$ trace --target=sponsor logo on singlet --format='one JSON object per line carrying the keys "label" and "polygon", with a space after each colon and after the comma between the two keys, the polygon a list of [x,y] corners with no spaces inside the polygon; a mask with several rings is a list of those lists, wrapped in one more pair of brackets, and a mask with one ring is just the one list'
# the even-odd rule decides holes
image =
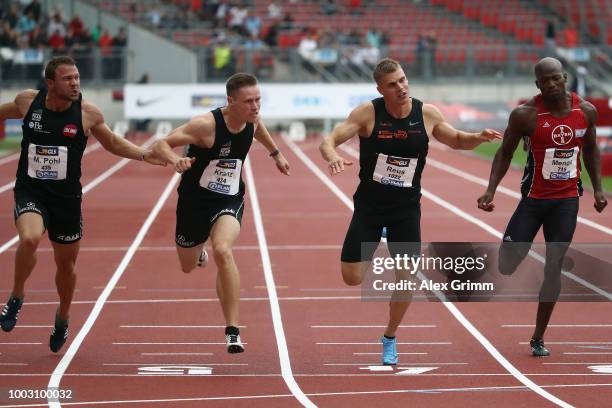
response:
{"label": "sponsor logo on singlet", "polygon": [[553,130],[551,135],[553,140],[555,144],[559,145],[563,145],[568,144],[572,140],[574,135],[572,130],[569,126],[565,125],[557,125]]}
{"label": "sponsor logo on singlet", "polygon": [[66,137],[73,137],[77,135],[78,129],[76,125],[72,124],[67,124],[69,125],[65,125],[63,129],[63,135]]}
{"label": "sponsor logo on singlet", "polygon": [[217,167],[231,169],[235,169],[237,164],[235,160],[219,160],[218,164],[217,162]]}
{"label": "sponsor logo on singlet", "polygon": [[58,147],[48,146],[36,146],[36,153],[37,155],[50,156],[57,156],[59,155],[59,151]]}
{"label": "sponsor logo on singlet", "polygon": [[390,164],[401,167],[406,167],[409,165],[410,161],[410,160],[389,156],[387,159],[387,163]]}

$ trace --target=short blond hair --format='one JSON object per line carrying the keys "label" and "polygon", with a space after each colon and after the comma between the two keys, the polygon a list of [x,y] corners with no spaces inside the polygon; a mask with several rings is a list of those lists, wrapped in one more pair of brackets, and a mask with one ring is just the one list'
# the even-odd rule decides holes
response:
{"label": "short blond hair", "polygon": [[373,78],[377,84],[378,84],[382,77],[397,70],[401,68],[401,66],[399,62],[393,59],[389,58],[384,58],[378,62],[373,72]]}

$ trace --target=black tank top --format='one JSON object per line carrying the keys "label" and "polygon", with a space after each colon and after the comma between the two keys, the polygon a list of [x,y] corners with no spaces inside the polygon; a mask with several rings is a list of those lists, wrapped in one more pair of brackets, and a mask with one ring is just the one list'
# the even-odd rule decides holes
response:
{"label": "black tank top", "polygon": [[253,140],[254,132],[254,123],[247,123],[241,133],[233,134],[228,130],[220,108],[212,111],[215,121],[215,137],[213,146],[208,150],[195,145],[189,145],[187,156],[196,158],[191,169],[183,174],[178,190],[179,194],[188,194],[193,195],[197,198],[209,199],[214,198],[222,198],[228,196],[243,196],[245,189],[241,175],[244,162]]}
{"label": "black tank top", "polygon": [[43,194],[51,198],[80,198],[82,194],[80,179],[81,175],[81,162],[84,150],[87,144],[87,140],[82,123],[82,95],[67,110],[59,112],[46,109],[45,102],[47,91],[41,90],[35,97],[23,119],[21,151],[17,172],[15,189],[28,188],[33,192]]}
{"label": "black tank top", "polygon": [[397,119],[391,116],[386,110],[383,97],[372,100],[375,112],[375,120],[373,130],[369,137],[360,137],[360,183],[354,196],[355,208],[381,214],[388,214],[395,211],[405,211],[405,204],[412,202],[418,202],[420,198],[420,182],[428,151],[429,138],[425,129],[422,108],[422,102],[412,97],[412,108],[410,113],[406,118]]}

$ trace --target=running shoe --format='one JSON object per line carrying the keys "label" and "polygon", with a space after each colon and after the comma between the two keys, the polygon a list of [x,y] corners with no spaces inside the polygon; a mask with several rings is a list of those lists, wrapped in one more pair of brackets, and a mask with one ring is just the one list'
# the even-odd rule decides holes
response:
{"label": "running shoe", "polygon": [[382,363],[384,365],[395,365],[398,363],[397,344],[395,338],[389,339],[384,336],[380,338],[383,346]]}
{"label": "running shoe", "polygon": [[200,267],[206,267],[208,263],[208,254],[206,250],[204,249],[203,249],[198,259],[197,266]]}
{"label": "running shoe", "polygon": [[230,353],[240,353],[244,352],[245,349],[239,334],[226,334],[226,340],[227,352]]}
{"label": "running shoe", "polygon": [[550,354],[549,350],[545,347],[543,340],[544,339],[533,339],[533,337],[530,341],[531,351],[532,349],[532,355],[536,357],[542,357],[549,356]]}
{"label": "running shoe", "polygon": [[52,352],[57,353],[65,343],[69,335],[68,330],[68,322],[62,323],[56,323],[52,331],[49,342],[49,346]]}
{"label": "running shoe", "polygon": [[23,303],[23,299],[21,299],[14,297],[10,297],[7,303],[4,307],[0,316],[0,325],[3,331],[9,332],[13,329],[16,324]]}

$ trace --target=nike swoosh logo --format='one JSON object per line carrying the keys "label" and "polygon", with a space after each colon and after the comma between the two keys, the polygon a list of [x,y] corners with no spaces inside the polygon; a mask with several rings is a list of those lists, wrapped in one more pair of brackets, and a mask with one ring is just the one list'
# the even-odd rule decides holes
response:
{"label": "nike swoosh logo", "polygon": [[136,105],[139,107],[144,107],[150,105],[159,101],[163,99],[165,97],[161,96],[159,97],[158,97],[146,100],[137,99],[136,101]]}
{"label": "nike swoosh logo", "polygon": [[407,125],[412,126],[419,124],[421,122],[419,121],[415,122],[408,122],[410,123]]}

